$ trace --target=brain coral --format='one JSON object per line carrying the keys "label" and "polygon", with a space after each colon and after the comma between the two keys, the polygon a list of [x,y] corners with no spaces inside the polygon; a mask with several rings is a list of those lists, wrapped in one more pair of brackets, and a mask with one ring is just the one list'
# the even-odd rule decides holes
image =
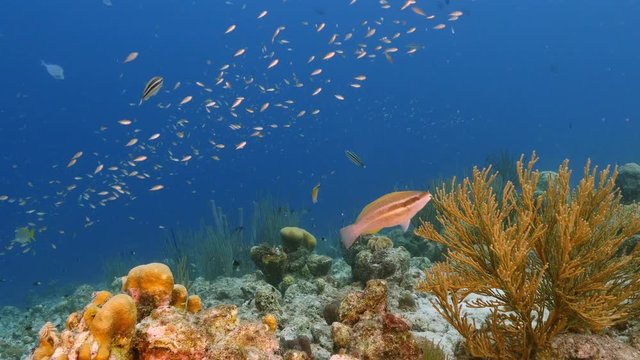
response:
{"label": "brain coral", "polygon": [[301,246],[309,250],[313,250],[316,245],[316,238],[312,234],[305,230],[301,228],[295,227],[285,227],[280,230],[282,244],[287,251],[294,251]]}

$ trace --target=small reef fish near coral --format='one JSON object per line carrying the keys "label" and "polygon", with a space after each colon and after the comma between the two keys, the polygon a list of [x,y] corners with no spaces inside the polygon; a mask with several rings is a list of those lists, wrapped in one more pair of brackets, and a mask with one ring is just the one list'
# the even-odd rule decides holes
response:
{"label": "small reef fish near coral", "polygon": [[407,231],[409,227],[411,219],[433,198],[429,192],[411,191],[401,191],[387,194],[377,199],[364,207],[354,224],[345,227],[340,230],[341,241],[346,248],[349,248],[358,237],[363,234],[371,234],[379,232],[383,228],[400,225],[403,231]]}

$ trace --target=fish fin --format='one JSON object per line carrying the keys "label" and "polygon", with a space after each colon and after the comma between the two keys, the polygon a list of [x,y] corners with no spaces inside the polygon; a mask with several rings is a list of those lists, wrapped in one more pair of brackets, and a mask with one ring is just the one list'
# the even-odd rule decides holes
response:
{"label": "fish fin", "polygon": [[411,218],[408,218],[407,220],[399,224],[404,232],[406,232],[407,231],[409,227],[411,222]]}
{"label": "fish fin", "polygon": [[348,250],[352,245],[360,235],[360,228],[357,224],[353,224],[342,228],[340,231],[341,240],[343,244]]}

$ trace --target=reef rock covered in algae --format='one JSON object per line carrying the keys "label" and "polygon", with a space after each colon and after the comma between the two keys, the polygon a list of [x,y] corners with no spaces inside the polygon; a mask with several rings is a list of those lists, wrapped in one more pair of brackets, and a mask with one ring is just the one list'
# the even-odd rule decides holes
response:
{"label": "reef rock covered in algae", "polygon": [[263,244],[252,247],[250,251],[251,258],[258,268],[264,275],[266,281],[272,285],[278,287],[284,291],[293,282],[295,278],[309,279],[326,275],[330,270],[333,259],[325,255],[320,255],[313,252],[317,242],[316,238],[306,230],[296,227],[285,227],[280,230],[281,242],[281,246],[271,246]]}

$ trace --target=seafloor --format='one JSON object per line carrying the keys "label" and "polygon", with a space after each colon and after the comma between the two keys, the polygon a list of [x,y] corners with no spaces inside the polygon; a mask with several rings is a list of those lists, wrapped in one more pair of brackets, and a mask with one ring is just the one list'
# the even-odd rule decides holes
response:
{"label": "seafloor", "polygon": [[[351,292],[362,290],[362,282],[351,283],[351,267],[342,260],[336,260],[327,277],[310,280],[298,280],[287,288],[283,296],[278,290],[256,274],[246,275],[240,278],[224,277],[211,282],[198,278],[190,288],[189,293],[200,295],[204,309],[223,304],[235,304],[238,308],[238,315],[242,320],[259,321],[265,313],[273,313],[277,315],[278,329],[275,334],[277,339],[294,341],[303,335],[311,340],[311,352],[316,359],[329,359],[334,350],[330,325],[324,317],[325,307],[344,297]],[[64,328],[68,315],[82,309],[91,302],[93,291],[100,290],[84,284],[72,294],[64,298],[43,299],[42,303],[25,310],[10,306],[1,309],[2,328],[0,334],[0,359],[28,359],[38,343],[38,331],[47,321],[51,322],[60,330]],[[426,338],[437,344],[451,355],[455,344],[461,338],[436,311],[429,302],[429,294],[415,295],[414,289],[417,279],[421,277],[424,266],[430,264],[429,259],[416,257],[410,259],[409,266],[396,280],[387,281],[388,291],[388,311],[399,316],[411,324],[411,331],[416,338]],[[475,312],[472,316],[482,317],[481,313]],[[257,310],[256,297],[262,310]],[[265,297],[269,300],[259,300]]]}
{"label": "seafloor", "polygon": [[[287,348],[307,352],[315,359],[329,359],[335,353],[331,322],[335,320],[330,310],[334,305],[349,294],[362,293],[364,282],[353,282],[351,268],[343,259],[333,260],[329,273],[325,276],[309,280],[297,279],[282,293],[264,280],[261,271],[241,277],[221,277],[214,281],[207,281],[199,277],[190,285],[189,293],[199,295],[204,309],[220,305],[235,304],[240,322],[262,322],[265,314],[274,314],[277,319],[277,328],[273,336],[281,350],[273,352],[284,354]],[[404,247],[372,250],[372,255],[382,258],[391,258],[400,266],[394,266],[384,282],[388,290],[385,301],[387,306],[384,311],[400,318],[409,326],[410,333],[419,345],[428,340],[439,347],[449,359],[457,358],[454,354],[461,337],[438,313],[431,303],[432,295],[415,291],[416,282],[424,276],[422,271],[432,263],[426,257],[409,257]],[[39,341],[38,331],[47,322],[51,322],[59,331],[65,328],[69,314],[86,308],[96,291],[101,290],[88,285],[81,285],[70,296],[43,299],[41,304],[25,309],[7,306],[0,309],[0,359],[30,359]],[[637,332],[630,327],[616,333],[611,337],[616,345],[634,340]],[[487,311],[467,308],[469,319],[481,320],[487,315]],[[121,285],[120,280],[111,285],[112,293],[117,293]],[[574,359],[588,359],[605,358],[585,355]],[[170,359],[173,357],[156,357],[160,359]],[[310,349],[304,346],[307,339]],[[631,352],[631,357],[640,354]],[[590,338],[587,343],[595,344]],[[432,357],[439,360],[444,357]],[[409,355],[406,359],[415,358]]]}

